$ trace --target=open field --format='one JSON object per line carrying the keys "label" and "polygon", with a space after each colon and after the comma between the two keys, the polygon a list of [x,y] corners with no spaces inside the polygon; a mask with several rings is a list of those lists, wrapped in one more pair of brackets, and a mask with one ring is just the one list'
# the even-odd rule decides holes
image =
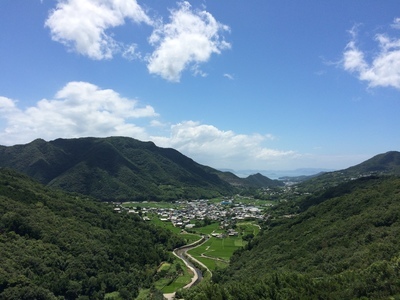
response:
{"label": "open field", "polygon": [[200,246],[188,251],[188,253],[196,257],[196,258],[202,255],[220,259],[228,262],[230,258],[235,250],[245,245],[240,237],[232,237],[222,238],[210,237],[205,243]]}
{"label": "open field", "polygon": [[196,233],[205,235],[210,234],[214,232],[218,233],[222,233],[224,231],[219,228],[219,223],[213,223],[209,225],[202,227],[194,228],[191,230],[196,232]]}
{"label": "open field", "polygon": [[175,203],[169,202],[125,202],[121,204],[124,207],[128,208],[132,208],[136,209],[137,207],[144,208],[162,208],[166,209],[175,208],[179,207],[179,205]]}
{"label": "open field", "polygon": [[186,265],[179,258],[175,258],[172,264],[165,263],[160,267],[158,272],[160,277],[155,283],[156,288],[164,293],[170,293],[175,291],[181,288],[190,283],[193,276],[192,271],[186,267]]}
{"label": "open field", "polygon": [[172,223],[168,221],[168,222],[161,221],[157,215],[153,214],[151,215],[149,215],[149,217],[152,223],[163,228],[165,228],[177,234],[179,234],[180,233],[182,229],[179,227],[175,227]]}
{"label": "open field", "polygon": [[239,232],[240,230],[243,235],[250,234],[250,233],[254,234],[254,236],[258,234],[260,230],[259,226],[251,222],[239,222],[241,223],[237,223],[237,229]]}

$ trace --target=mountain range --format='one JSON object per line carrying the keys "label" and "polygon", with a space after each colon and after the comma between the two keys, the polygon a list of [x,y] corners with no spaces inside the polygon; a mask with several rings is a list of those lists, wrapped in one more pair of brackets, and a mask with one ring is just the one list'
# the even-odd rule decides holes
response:
{"label": "mountain range", "polygon": [[184,198],[212,197],[234,193],[237,187],[263,187],[283,185],[281,181],[270,179],[260,174],[253,175],[246,178],[240,178],[232,173],[219,171],[210,167],[199,164],[176,150],[169,148],[161,148],[150,142],[144,142],[125,137],[58,139],[49,142],[39,139],[27,144],[11,146],[0,146],[0,167],[9,167],[26,174],[48,186],[79,193],[93,196],[99,199],[123,201],[134,200],[172,200]]}
{"label": "mountain range", "polygon": [[[113,213],[111,206],[78,194],[73,194],[42,186],[37,180],[49,186],[77,192],[81,190],[89,195],[101,195],[103,200],[108,200],[106,192],[112,191],[121,199],[146,199],[153,197],[164,199],[195,194],[222,194],[236,192],[239,187],[253,187],[276,183],[258,173],[242,179],[229,172],[222,172],[199,164],[175,150],[160,148],[151,143],[127,138],[102,138],[60,139],[49,142],[36,140],[28,144],[8,147],[0,146],[0,166],[17,169],[37,179],[32,179],[7,168],[0,168],[0,289],[0,299],[52,299],[103,298],[118,293],[123,299],[134,299],[143,286],[151,286],[161,261],[169,260],[168,251],[184,243],[179,237],[140,219],[135,215]],[[233,254],[228,268],[214,271],[211,280],[178,292],[177,297],[188,299],[398,299],[400,295],[400,258],[399,254],[400,214],[400,153],[395,150],[375,156],[358,165],[339,171],[324,173],[297,184],[293,189],[296,195],[293,199],[282,201],[270,209],[268,220],[259,223],[261,231]]]}

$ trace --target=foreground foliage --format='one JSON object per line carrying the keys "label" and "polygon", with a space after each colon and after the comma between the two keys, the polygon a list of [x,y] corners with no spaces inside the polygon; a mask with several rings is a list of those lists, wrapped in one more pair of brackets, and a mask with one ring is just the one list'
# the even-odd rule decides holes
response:
{"label": "foreground foliage", "polygon": [[149,224],[136,217],[114,213],[106,204],[96,202],[90,199],[82,199],[80,195],[73,195],[47,189],[25,176],[6,169],[0,169],[0,299],[103,299],[105,294],[117,291],[122,299],[131,299],[136,297],[140,287],[151,287],[158,266],[161,262],[170,260],[169,250],[183,244],[182,240],[166,230]]}
{"label": "foreground foliage", "polygon": [[243,249],[235,253],[228,268],[214,273],[212,283],[204,284],[191,290],[180,292],[179,296],[183,296],[187,299],[357,299],[386,299],[391,296],[400,297],[400,177],[371,177],[355,180],[306,198],[297,203],[298,214],[289,218],[270,221],[269,225]]}

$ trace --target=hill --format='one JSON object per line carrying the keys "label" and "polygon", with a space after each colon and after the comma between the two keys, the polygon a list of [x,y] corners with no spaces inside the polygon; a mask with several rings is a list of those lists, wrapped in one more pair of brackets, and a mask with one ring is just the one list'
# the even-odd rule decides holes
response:
{"label": "hill", "polygon": [[255,173],[257,174],[250,175],[246,178],[244,180],[248,185],[249,186],[260,188],[265,187],[271,187],[280,186],[284,186],[284,182],[279,180],[273,180],[259,173]]}
{"label": "hill", "polygon": [[261,233],[250,242],[245,249],[236,252],[228,269],[214,274],[212,284],[203,286],[188,292],[184,297],[190,299],[200,295],[208,299],[375,299],[386,299],[400,296],[400,239],[400,177],[382,177],[374,176],[362,178],[342,184],[331,190],[338,190],[329,197],[325,196],[318,203],[291,217],[271,220]]}
{"label": "hill", "polygon": [[247,176],[246,178],[241,178],[229,171],[219,171],[215,173],[223,180],[227,182],[233,186],[241,188],[263,188],[280,186],[284,186],[284,182],[280,180],[273,180],[259,173]]}
{"label": "hill", "polygon": [[122,299],[134,299],[138,294],[139,287],[150,287],[160,261],[169,260],[171,250],[184,242],[164,229],[153,226],[134,216],[114,213],[108,205],[77,194],[70,194],[46,188],[26,176],[9,169],[1,168],[0,176],[0,299],[45,299],[103,299],[107,293],[117,292]]}
{"label": "hill", "polygon": [[103,200],[167,200],[185,198],[212,197],[234,192],[234,187],[219,177],[218,171],[211,168],[197,163],[173,149],[157,147],[153,142],[142,142],[131,138],[121,137],[101,138],[58,139],[49,142],[39,139],[25,145],[17,145],[9,147],[0,146],[0,166],[13,168],[30,176],[49,186],[93,196]]}
{"label": "hill", "polygon": [[384,175],[389,175],[400,176],[400,152],[394,151],[387,152],[377,155],[359,164],[346,169],[332,172],[327,172],[303,181],[298,186],[300,190],[313,193],[339,184],[367,176],[375,175],[379,176]]}

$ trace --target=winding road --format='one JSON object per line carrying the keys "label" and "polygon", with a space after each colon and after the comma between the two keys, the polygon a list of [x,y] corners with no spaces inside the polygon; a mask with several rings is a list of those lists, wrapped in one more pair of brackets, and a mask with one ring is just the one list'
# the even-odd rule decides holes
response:
{"label": "winding road", "polygon": [[[191,269],[194,275],[190,283],[183,287],[184,289],[189,288],[195,284],[199,283],[203,278],[202,271],[197,268],[196,268],[190,260],[194,261],[201,266],[211,273],[207,266],[206,266],[202,263],[188,254],[187,251],[188,251],[201,245],[208,240],[209,237],[202,237],[201,239],[189,245],[174,249],[173,254],[182,260],[189,269]],[[168,300],[170,300],[174,299],[175,293],[176,292],[172,293],[164,294],[164,298]]]}

